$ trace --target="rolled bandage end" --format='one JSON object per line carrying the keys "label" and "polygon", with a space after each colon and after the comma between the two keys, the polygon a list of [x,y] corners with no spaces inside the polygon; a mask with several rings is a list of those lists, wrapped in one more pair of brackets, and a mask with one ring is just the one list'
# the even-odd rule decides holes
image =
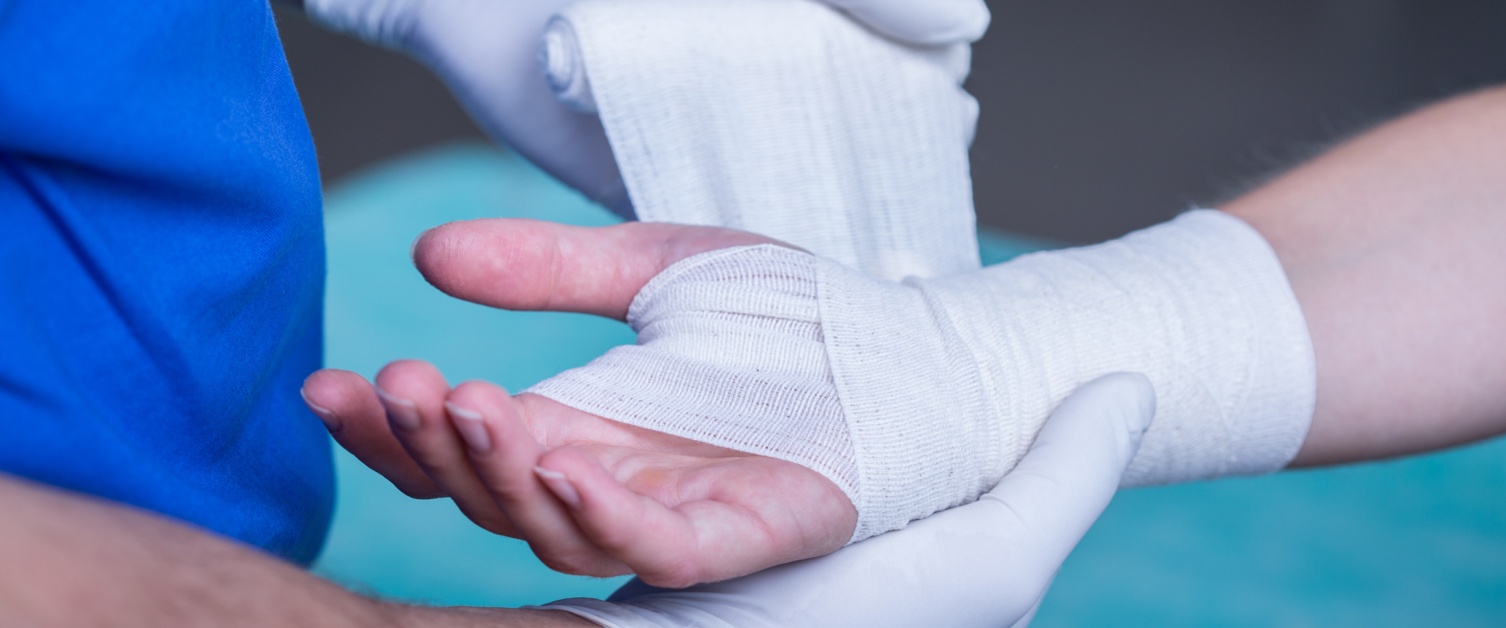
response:
{"label": "rolled bandage end", "polygon": [[596,114],[597,109],[576,34],[569,21],[556,16],[547,26],[540,46],[539,61],[546,78],[557,99],[568,108],[583,113]]}

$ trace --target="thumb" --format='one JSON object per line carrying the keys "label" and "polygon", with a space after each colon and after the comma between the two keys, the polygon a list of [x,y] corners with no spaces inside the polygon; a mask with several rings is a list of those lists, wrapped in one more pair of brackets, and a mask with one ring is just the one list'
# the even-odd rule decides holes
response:
{"label": "thumb", "polygon": [[1101,377],[1077,389],[1058,406],[1037,437],[1028,454],[983,500],[999,502],[1011,513],[1011,522],[1026,530],[1034,530],[1040,542],[1033,549],[1033,560],[1053,573],[1110,502],[1123,473],[1138,450],[1143,435],[1155,413],[1155,393],[1148,379],[1137,373],[1117,373]]}
{"label": "thumb", "polygon": [[622,319],[635,296],[648,281],[671,265],[692,255],[723,248],[779,242],[754,234],[721,228],[659,223],[628,223],[606,227],[579,227],[525,219],[482,219],[446,224],[423,233],[414,244],[413,257],[418,270],[432,285],[454,297],[502,309],[579,312]]}

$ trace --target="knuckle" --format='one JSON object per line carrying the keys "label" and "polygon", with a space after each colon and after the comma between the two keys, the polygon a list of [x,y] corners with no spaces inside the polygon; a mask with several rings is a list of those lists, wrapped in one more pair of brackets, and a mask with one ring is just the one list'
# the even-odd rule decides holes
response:
{"label": "knuckle", "polygon": [[510,522],[505,517],[499,516],[481,515],[483,516],[471,516],[472,521],[482,528],[494,534],[505,536],[512,536],[513,532],[513,528]]}
{"label": "knuckle", "polygon": [[429,486],[415,486],[393,481],[394,486],[405,495],[414,499],[427,500],[434,499],[446,496],[445,492],[437,487]]}
{"label": "knuckle", "polygon": [[551,569],[560,572],[575,575],[592,575],[592,570],[596,562],[595,557],[580,551],[552,551],[535,548],[535,552],[543,563]]}
{"label": "knuckle", "polygon": [[607,525],[609,526],[590,526],[590,538],[601,547],[609,552],[618,553],[630,549],[636,544],[636,540],[630,531],[621,529],[620,527]]}
{"label": "knuckle", "polygon": [[674,589],[685,588],[702,582],[706,580],[699,566],[684,560],[677,560],[657,569],[645,572],[640,570],[639,575],[646,582],[654,586]]}

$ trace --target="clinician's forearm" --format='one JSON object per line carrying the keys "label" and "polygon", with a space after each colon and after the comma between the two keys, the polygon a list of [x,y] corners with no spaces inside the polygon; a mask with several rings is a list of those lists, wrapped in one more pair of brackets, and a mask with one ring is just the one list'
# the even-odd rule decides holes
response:
{"label": "clinician's forearm", "polygon": [[1342,145],[1314,161],[1227,205],[1224,209],[1250,223],[1266,237],[1286,269],[1309,326],[1317,364],[1317,404],[1309,435],[1292,466],[1324,465],[1415,453],[1478,440],[1506,432],[1506,89],[1498,88],[1445,101],[1394,121]]}
{"label": "clinician's forearm", "polygon": [[499,609],[434,609],[382,603],[361,597],[262,553],[147,513],[0,475],[0,625],[37,627],[108,626],[314,626],[375,628],[385,626],[507,626],[592,625],[564,613]]}

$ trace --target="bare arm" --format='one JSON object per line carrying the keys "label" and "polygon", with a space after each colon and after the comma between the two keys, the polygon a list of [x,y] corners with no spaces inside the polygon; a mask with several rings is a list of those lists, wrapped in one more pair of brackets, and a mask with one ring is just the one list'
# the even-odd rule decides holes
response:
{"label": "bare arm", "polygon": [[1355,139],[1224,207],[1262,232],[1283,262],[1308,323],[1317,359],[1317,406],[1310,433],[1292,466],[1326,465],[1414,453],[1480,440],[1506,431],[1506,88],[1495,88],[1446,101],[1399,119]]}
{"label": "bare arm", "polygon": [[44,487],[0,474],[0,603],[0,625],[48,627],[96,625],[151,627],[189,625],[238,626],[318,626],[337,627],[586,626],[593,625],[565,613],[506,609],[437,609],[391,604],[364,598],[260,552],[145,512]]}

